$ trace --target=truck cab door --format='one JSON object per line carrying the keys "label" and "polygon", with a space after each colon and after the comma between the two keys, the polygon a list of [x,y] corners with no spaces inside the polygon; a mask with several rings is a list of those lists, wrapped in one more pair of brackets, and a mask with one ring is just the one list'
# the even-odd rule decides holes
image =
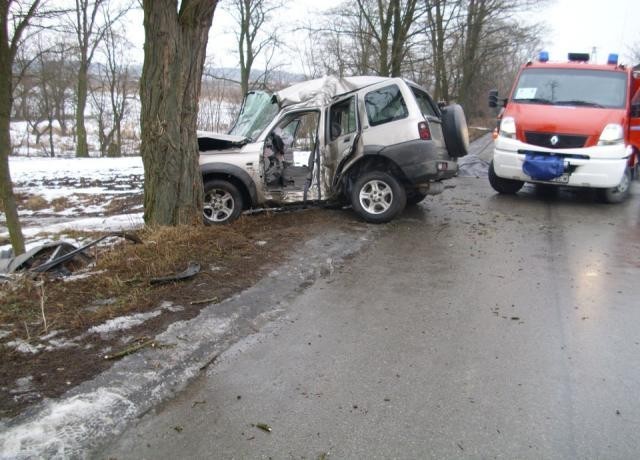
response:
{"label": "truck cab door", "polygon": [[638,89],[632,99],[630,108],[629,129],[629,142],[634,148],[635,155],[630,161],[630,166],[638,168],[638,164],[640,152],[640,89]]}
{"label": "truck cab door", "polygon": [[357,96],[353,94],[342,98],[331,104],[327,110],[325,133],[326,145],[321,163],[322,169],[322,181],[328,190],[334,191],[339,179],[343,165],[355,154],[359,144],[360,136],[360,126],[357,107]]}

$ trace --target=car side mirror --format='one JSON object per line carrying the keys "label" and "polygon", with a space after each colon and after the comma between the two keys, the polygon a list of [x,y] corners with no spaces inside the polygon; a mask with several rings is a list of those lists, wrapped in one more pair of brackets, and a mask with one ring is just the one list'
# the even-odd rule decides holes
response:
{"label": "car side mirror", "polygon": [[488,104],[490,108],[494,108],[498,107],[498,94],[499,94],[497,89],[493,89],[489,91],[488,100]]}

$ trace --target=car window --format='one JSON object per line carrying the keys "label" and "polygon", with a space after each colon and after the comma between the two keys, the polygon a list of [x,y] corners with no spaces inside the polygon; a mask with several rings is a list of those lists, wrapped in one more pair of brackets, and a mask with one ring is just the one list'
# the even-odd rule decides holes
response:
{"label": "car window", "polygon": [[283,160],[292,164],[300,165],[301,164],[306,165],[308,163],[309,155],[315,148],[316,144],[319,114],[316,110],[311,112],[301,112],[289,115],[278,123],[274,129],[267,136],[265,142],[263,155],[266,160],[277,154],[281,155]]}
{"label": "car window", "polygon": [[426,117],[431,116],[436,117],[438,116],[431,99],[426,92],[412,86],[410,86],[413,93],[423,116]]}
{"label": "car window", "polygon": [[355,96],[335,104],[331,107],[329,116],[330,130],[330,138],[332,141],[341,136],[355,132],[357,128],[356,125],[356,113]]}
{"label": "car window", "polygon": [[365,106],[370,126],[374,126],[407,117],[408,113],[407,107],[400,90],[397,85],[392,85],[367,93],[365,97]]}

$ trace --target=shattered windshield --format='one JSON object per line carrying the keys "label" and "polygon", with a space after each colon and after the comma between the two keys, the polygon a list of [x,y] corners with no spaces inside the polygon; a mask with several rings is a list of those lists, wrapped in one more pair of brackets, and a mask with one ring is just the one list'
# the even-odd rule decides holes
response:
{"label": "shattered windshield", "polygon": [[279,109],[277,103],[272,103],[272,95],[259,91],[247,93],[243,106],[236,122],[229,134],[245,137],[251,140],[255,140],[277,114]]}
{"label": "shattered windshield", "polygon": [[559,105],[602,108],[625,108],[627,81],[626,73],[602,70],[584,69],[531,68],[523,71],[513,94],[513,101],[520,103]]}

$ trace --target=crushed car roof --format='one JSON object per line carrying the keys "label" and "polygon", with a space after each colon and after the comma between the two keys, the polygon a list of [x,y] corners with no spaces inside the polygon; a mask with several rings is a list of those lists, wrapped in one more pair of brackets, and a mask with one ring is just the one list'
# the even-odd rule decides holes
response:
{"label": "crushed car roof", "polygon": [[334,76],[328,76],[321,78],[302,82],[283,89],[274,93],[274,97],[281,108],[293,105],[303,104],[306,105],[324,105],[329,103],[334,97],[357,90],[364,87],[389,79],[388,77],[366,76],[359,76],[338,78]]}

